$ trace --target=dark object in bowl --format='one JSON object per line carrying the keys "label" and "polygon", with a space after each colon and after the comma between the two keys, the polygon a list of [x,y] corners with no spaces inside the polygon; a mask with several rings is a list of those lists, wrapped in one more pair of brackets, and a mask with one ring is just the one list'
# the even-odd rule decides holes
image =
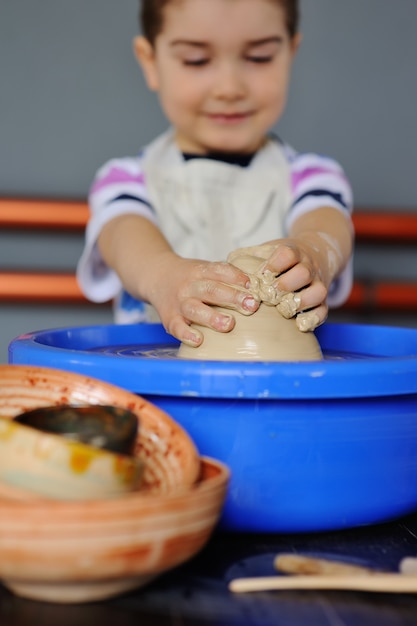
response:
{"label": "dark object in bowl", "polygon": [[13,419],[18,422],[45,432],[58,435],[113,452],[128,455],[133,455],[138,431],[138,420],[135,414],[125,408],[103,405],[60,405],[40,408],[24,412]]}

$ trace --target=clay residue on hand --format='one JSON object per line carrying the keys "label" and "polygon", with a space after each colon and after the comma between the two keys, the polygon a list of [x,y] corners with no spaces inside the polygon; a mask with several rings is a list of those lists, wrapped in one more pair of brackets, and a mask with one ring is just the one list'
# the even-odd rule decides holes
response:
{"label": "clay residue on hand", "polygon": [[315,330],[320,324],[320,320],[317,314],[313,311],[307,311],[301,313],[297,315],[296,320],[297,326],[301,332],[307,332]]}
{"label": "clay residue on hand", "polygon": [[[294,294],[290,294],[284,291],[279,291],[274,283],[278,277],[278,275],[263,267],[267,259],[263,257],[251,255],[251,249],[242,249],[233,251],[228,257],[228,261],[243,271],[248,274],[250,280],[249,291],[257,301],[273,306],[279,305],[283,300],[289,296],[294,298]],[[260,245],[258,255],[262,248]]]}
{"label": "clay residue on hand", "polygon": [[236,250],[230,253],[227,260],[249,275],[250,283],[248,290],[257,301],[268,305],[275,306],[279,313],[286,319],[291,319],[297,315],[297,327],[302,332],[312,331],[321,323],[315,311],[311,311],[299,313],[301,302],[301,298],[298,293],[288,292],[278,290],[274,283],[277,279],[278,275],[264,268],[267,258],[262,257],[261,253],[265,251],[262,246],[255,247],[257,256],[251,255],[252,249],[245,248]]}
{"label": "clay residue on hand", "polygon": [[301,297],[295,293],[288,293],[283,295],[279,302],[277,306],[278,311],[287,319],[294,317],[299,309],[301,301]]}
{"label": "clay residue on hand", "polygon": [[269,270],[252,275],[249,275],[250,281],[249,291],[257,301],[272,305],[277,305],[285,294],[279,292],[273,284],[277,277],[276,275]]}

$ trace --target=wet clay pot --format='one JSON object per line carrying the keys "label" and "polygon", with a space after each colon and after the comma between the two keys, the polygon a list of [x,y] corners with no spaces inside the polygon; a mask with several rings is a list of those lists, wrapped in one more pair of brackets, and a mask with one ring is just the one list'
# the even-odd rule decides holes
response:
{"label": "wet clay pot", "polygon": [[[179,358],[206,360],[237,361],[243,360],[252,361],[314,361],[323,359],[319,343],[312,332],[300,332],[294,316],[288,319],[281,314],[275,306],[279,300],[279,296],[270,281],[264,282],[271,278],[271,274],[263,274],[261,269],[265,260],[249,255],[242,255],[232,259],[234,265],[246,272],[250,276],[251,286],[248,291],[261,303],[258,310],[251,315],[244,315],[234,311],[235,326],[229,333],[222,333],[194,324],[193,326],[201,331],[204,337],[203,343],[196,348],[181,344],[178,354]],[[230,310],[214,307],[221,312],[230,314]]]}

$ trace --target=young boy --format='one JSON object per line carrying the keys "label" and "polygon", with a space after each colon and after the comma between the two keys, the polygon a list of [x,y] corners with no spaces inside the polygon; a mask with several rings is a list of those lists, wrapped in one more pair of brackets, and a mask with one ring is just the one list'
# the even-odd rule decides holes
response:
{"label": "young boy", "polygon": [[[351,189],[340,166],[331,159],[311,154],[299,154],[268,132],[284,112],[292,62],[300,43],[297,0],[142,0],[142,35],[134,40],[134,51],[150,89],[156,91],[171,128],[149,145],[137,157],[111,160],[98,172],[90,193],[91,218],[87,228],[85,249],[78,265],[78,281],[89,300],[100,301],[116,298],[116,322],[149,320],[149,304],[154,308],[167,331],[186,344],[197,347],[205,338],[190,325],[194,322],[224,333],[234,328],[233,310],[250,316],[260,306],[245,290],[249,277],[226,261],[228,253],[237,248],[255,246],[268,253],[265,268],[276,275],[274,286],[279,294],[294,294],[292,314],[301,330],[312,330],[327,318],[328,305],[340,305],[350,293],[353,234],[350,216],[352,205]],[[231,315],[219,314],[210,304],[231,309]]]}

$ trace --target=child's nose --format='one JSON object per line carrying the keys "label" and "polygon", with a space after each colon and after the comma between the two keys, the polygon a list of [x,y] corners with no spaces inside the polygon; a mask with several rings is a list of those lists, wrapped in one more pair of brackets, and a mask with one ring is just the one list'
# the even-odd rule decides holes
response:
{"label": "child's nose", "polygon": [[218,69],[216,77],[214,92],[215,97],[230,100],[235,100],[241,98],[245,95],[246,89],[244,78],[239,68],[235,63],[223,63]]}

